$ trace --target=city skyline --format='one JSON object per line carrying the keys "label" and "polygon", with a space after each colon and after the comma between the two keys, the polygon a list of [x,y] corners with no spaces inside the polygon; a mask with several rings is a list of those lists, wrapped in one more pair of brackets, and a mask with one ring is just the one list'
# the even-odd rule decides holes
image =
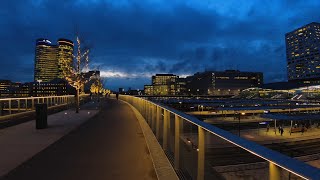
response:
{"label": "city skyline", "polygon": [[[260,71],[264,73],[266,83],[287,80],[285,48],[285,33],[290,32],[308,23],[320,21],[316,13],[320,3],[316,1],[296,1],[292,4],[288,1],[273,1],[262,3],[251,1],[240,3],[229,1],[222,6],[222,1],[213,3],[206,1],[199,2],[195,1],[147,1],[143,3],[136,1],[123,1],[117,3],[110,1],[89,1],[61,2],[57,3],[40,1],[21,2],[6,2],[0,7],[0,11],[3,15],[0,21],[3,26],[0,37],[5,42],[17,42],[13,45],[2,42],[1,53],[2,70],[0,74],[0,79],[27,82],[33,80],[34,46],[36,39],[41,37],[53,40],[61,38],[66,38],[75,41],[75,33],[79,34],[88,46],[92,49],[90,58],[92,63],[92,68],[100,67],[101,75],[107,77],[107,86],[113,89],[120,87],[128,88],[129,87],[142,89],[144,84],[149,84],[151,75],[157,73],[174,73],[178,75],[189,75],[209,69],[219,70],[236,69],[243,71]],[[31,13],[28,9],[32,8],[41,9],[36,13]],[[18,13],[13,16],[10,12]],[[61,12],[57,16],[56,11]]]}

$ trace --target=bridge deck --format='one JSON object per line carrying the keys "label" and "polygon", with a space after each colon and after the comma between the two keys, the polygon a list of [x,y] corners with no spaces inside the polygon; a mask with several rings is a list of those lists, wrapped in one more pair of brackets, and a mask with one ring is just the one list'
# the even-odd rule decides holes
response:
{"label": "bridge deck", "polygon": [[5,176],[4,179],[14,180],[15,179],[24,179],[28,176],[28,179],[58,179],[62,180],[77,179],[93,179],[97,180],[102,179],[157,179],[156,175],[146,143],[138,122],[134,114],[128,105],[116,100],[106,100],[100,113],[95,117],[85,123],[78,128],[35,156],[30,160],[24,163]]}

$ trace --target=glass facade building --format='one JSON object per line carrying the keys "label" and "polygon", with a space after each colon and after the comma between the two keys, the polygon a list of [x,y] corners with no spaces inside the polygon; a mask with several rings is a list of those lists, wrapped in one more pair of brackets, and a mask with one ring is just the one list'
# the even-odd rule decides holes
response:
{"label": "glass facade building", "polygon": [[286,50],[288,81],[301,81],[306,83],[310,80],[312,81],[316,80],[320,81],[320,23],[313,22],[286,34],[285,36],[286,44]]}
{"label": "glass facade building", "polygon": [[58,42],[58,56],[57,54],[58,61],[58,65],[59,73],[58,78],[64,79],[66,76],[70,76],[71,74],[73,59],[74,44],[72,41],[65,39],[59,39]]}
{"label": "glass facade building", "polygon": [[34,77],[34,81],[49,82],[57,78],[65,79],[65,77],[70,75],[73,61],[73,51],[74,45],[72,41],[65,39],[58,39],[58,45],[53,45],[50,40],[46,39],[39,39],[36,41],[35,62]]}
{"label": "glass facade building", "polygon": [[58,50],[57,46],[53,45],[52,45],[50,41],[46,39],[38,39],[36,43],[35,62],[34,77],[34,81],[37,81],[48,82],[58,77],[58,73],[59,73],[58,69],[58,65],[57,54]]}

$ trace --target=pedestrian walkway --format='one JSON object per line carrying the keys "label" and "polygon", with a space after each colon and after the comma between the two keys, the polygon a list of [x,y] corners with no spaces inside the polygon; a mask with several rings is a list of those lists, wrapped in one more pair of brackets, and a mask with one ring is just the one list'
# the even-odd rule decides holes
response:
{"label": "pedestrian walkway", "polygon": [[[80,180],[131,179],[157,179],[157,178],[142,131],[134,113],[129,106],[120,101],[109,99],[104,102],[100,112],[93,118],[86,122],[76,129],[36,155],[3,177],[3,179],[10,180],[31,179],[35,180],[52,179],[66,180],[75,179]],[[23,152],[24,150],[18,146],[24,143],[21,141],[17,146],[17,151]]]}
{"label": "pedestrian walkway", "polygon": [[54,114],[48,116],[48,129],[35,130],[35,121],[29,121],[21,124],[6,128],[0,130],[0,177],[4,175],[24,162],[32,157],[36,154],[44,149],[64,136],[84,122],[92,117],[98,113],[98,104],[91,102],[81,106],[82,109],[79,114],[76,114],[74,109],[67,110]]}

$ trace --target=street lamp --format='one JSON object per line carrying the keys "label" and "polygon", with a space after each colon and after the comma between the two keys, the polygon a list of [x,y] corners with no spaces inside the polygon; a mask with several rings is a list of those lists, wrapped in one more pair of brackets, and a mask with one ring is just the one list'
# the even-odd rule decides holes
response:
{"label": "street lamp", "polygon": [[245,114],[243,111],[242,113],[238,113],[238,134],[240,138],[240,119],[241,115],[245,115]]}

